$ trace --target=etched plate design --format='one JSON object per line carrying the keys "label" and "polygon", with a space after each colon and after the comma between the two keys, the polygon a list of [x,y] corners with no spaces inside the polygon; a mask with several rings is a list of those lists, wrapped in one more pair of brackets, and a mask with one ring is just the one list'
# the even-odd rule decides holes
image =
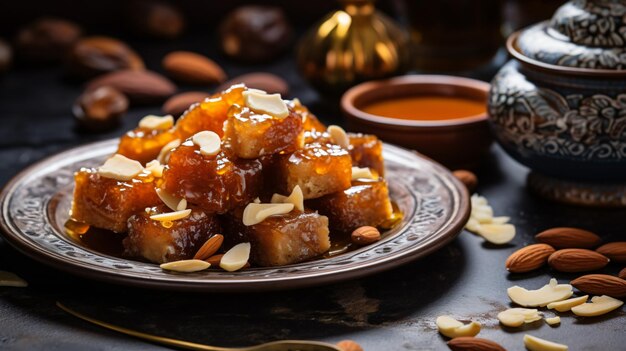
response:
{"label": "etched plate design", "polygon": [[117,148],[117,139],[77,147],[50,157],[24,170],[6,185],[0,196],[4,237],[14,246],[31,257],[54,267],[90,278],[115,283],[175,290],[220,291],[243,291],[276,290],[323,284],[368,275],[400,265],[433,252],[453,239],[461,230],[469,214],[468,194],[460,183],[443,167],[413,152],[386,144],[384,153],[391,196],[405,214],[403,221],[395,228],[384,234],[382,240],[374,244],[330,258],[275,268],[255,268],[237,272],[207,271],[182,274],[163,271],[157,265],[109,256],[88,249],[75,242],[64,233],[63,224],[66,219],[73,188],[73,173],[80,168],[98,165]]}

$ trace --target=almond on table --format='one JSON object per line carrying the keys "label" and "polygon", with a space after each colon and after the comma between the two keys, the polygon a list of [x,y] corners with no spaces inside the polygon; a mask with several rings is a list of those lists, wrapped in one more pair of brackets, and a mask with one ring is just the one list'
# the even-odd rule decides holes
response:
{"label": "almond on table", "polygon": [[471,198],[472,208],[470,218],[464,228],[479,235],[492,244],[500,245],[508,243],[513,240],[516,234],[516,229],[512,224],[508,224],[509,218],[507,217],[494,217],[494,212],[492,207],[488,203],[486,198],[475,194]]}
{"label": "almond on table", "polygon": [[518,286],[514,286],[507,289],[508,295],[513,302],[521,306],[528,307],[542,307],[547,305],[552,302],[560,301],[568,298],[573,295],[572,285],[566,284],[558,284],[556,279],[552,278],[548,284],[537,290],[528,290]]}

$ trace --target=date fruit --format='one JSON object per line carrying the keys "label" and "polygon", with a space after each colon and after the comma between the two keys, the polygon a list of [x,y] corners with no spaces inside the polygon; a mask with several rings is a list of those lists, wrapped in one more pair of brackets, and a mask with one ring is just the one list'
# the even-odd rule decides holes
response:
{"label": "date fruit", "polygon": [[172,39],[178,37],[183,32],[185,25],[185,18],[179,9],[164,1],[152,0],[138,0],[136,1],[131,1],[127,9],[127,21],[131,28],[138,34],[158,38]]}
{"label": "date fruit", "polygon": [[280,8],[271,6],[242,6],[231,12],[221,24],[219,29],[221,48],[226,55],[238,60],[248,62],[260,62],[269,60],[284,52],[289,45],[293,34],[293,30],[287,21],[284,13]]}
{"label": "date fruit", "polygon": [[121,117],[126,113],[129,104],[126,96],[114,88],[107,86],[103,86],[94,90],[88,91],[82,94],[75,102],[72,110],[76,120],[80,127],[86,130],[96,132],[105,131],[116,127],[119,123]]}
{"label": "date fruit", "polygon": [[28,61],[35,62],[55,62],[60,61],[65,57],[67,53],[80,37],[82,32],[79,26],[71,22],[56,18],[41,18],[23,27],[18,33],[16,39],[16,49],[20,57]]}
{"label": "date fruit", "polygon": [[78,77],[87,78],[102,74],[126,69],[133,70],[140,70],[144,69],[144,62],[136,52],[123,42],[114,38],[99,36],[81,39],[73,48],[68,58],[68,66],[70,73]]}

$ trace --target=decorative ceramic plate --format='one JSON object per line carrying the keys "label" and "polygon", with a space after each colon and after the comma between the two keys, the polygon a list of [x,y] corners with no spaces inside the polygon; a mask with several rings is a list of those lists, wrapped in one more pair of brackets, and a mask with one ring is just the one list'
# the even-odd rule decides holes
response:
{"label": "decorative ceramic plate", "polygon": [[271,268],[252,268],[237,272],[210,270],[193,273],[174,273],[161,270],[158,265],[109,256],[83,246],[65,233],[64,224],[67,219],[73,191],[73,173],[81,167],[98,166],[116,150],[118,139],[78,147],[52,156],[24,170],[9,182],[0,195],[2,219],[0,223],[7,241],[27,255],[46,264],[84,277],[121,284],[177,290],[212,291],[244,291],[275,290],[316,285],[346,280],[373,274],[392,268],[432,253],[452,240],[461,230],[469,215],[469,203],[467,191],[445,168],[413,152],[386,144],[383,151],[386,164],[386,177],[392,198],[404,214],[403,220],[393,229],[385,233],[379,242],[335,256],[298,264]]}

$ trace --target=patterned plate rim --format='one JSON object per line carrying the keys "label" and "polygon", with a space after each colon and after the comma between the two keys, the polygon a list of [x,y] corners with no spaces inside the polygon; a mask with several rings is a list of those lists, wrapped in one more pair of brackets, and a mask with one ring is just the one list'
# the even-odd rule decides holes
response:
{"label": "patterned plate rim", "polygon": [[[444,167],[422,155],[390,144],[384,144],[384,155],[386,160],[390,158],[403,158],[402,167],[418,170],[418,165],[429,170],[431,177],[436,177],[442,187],[449,192],[450,199],[449,218],[434,233],[430,233],[427,239],[408,246],[399,252],[391,252],[373,260],[344,265],[340,269],[320,270],[311,262],[278,268],[290,269],[306,265],[306,271],[293,276],[278,273],[269,277],[265,276],[239,277],[236,272],[221,279],[214,279],[196,275],[174,275],[168,276],[145,274],[139,275],[119,269],[114,270],[77,259],[72,260],[31,240],[13,223],[9,207],[17,189],[30,179],[37,176],[43,176],[68,164],[70,160],[79,158],[85,160],[105,155],[107,150],[113,149],[119,139],[111,139],[72,148],[52,155],[28,167],[16,175],[5,185],[0,194],[0,206],[2,217],[0,224],[3,236],[10,244],[29,257],[58,269],[87,278],[118,284],[169,290],[202,291],[233,291],[237,292],[292,289],[325,284],[357,278],[378,273],[401,265],[428,255],[446,245],[460,233],[469,216],[470,209],[469,196],[464,186]],[[352,257],[369,253],[383,245],[387,245],[391,239],[409,234],[411,222],[409,217],[409,222],[394,230],[395,234],[389,238],[350,253]],[[51,223],[47,213],[48,204],[54,193],[45,202],[41,215],[44,225],[53,232],[59,232]],[[323,262],[327,266],[340,259],[343,255],[312,262]],[[73,245],[78,250],[85,250],[81,246],[67,240],[67,244]],[[407,190],[413,197],[417,196],[416,191],[406,186]],[[150,265],[117,258],[122,262],[131,262],[136,265]],[[258,268],[256,272],[271,271],[272,269]]]}

